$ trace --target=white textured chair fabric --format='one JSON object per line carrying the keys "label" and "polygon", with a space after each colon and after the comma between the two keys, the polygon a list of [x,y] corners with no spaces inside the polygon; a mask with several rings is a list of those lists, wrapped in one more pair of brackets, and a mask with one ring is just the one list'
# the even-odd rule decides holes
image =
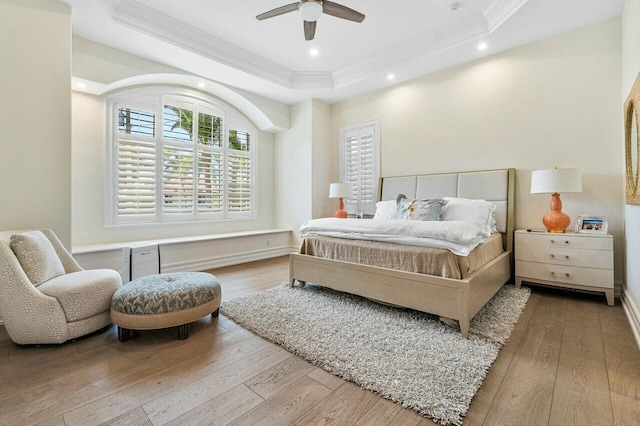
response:
{"label": "white textured chair fabric", "polygon": [[60,303],[65,313],[68,322],[73,322],[89,318],[97,313],[110,310],[112,296],[119,287],[119,275],[115,270],[102,269],[75,272],[54,278],[37,287],[42,293],[56,298]]}
{"label": "white textured chair fabric", "polygon": [[[77,263],[51,230],[42,229],[42,233],[48,238],[64,268],[65,274],[44,282],[38,288],[31,282],[10,246],[11,235],[33,230],[0,232],[0,314],[10,338],[17,344],[43,344],[60,343],[93,332],[111,323],[109,312],[112,294],[121,286],[121,279],[117,272],[109,270],[84,271]],[[48,294],[40,291],[45,288]]]}
{"label": "white textured chair fabric", "polygon": [[20,264],[33,285],[38,286],[44,282],[61,275],[65,274],[64,266],[58,257],[52,244],[46,236],[40,231],[30,231],[12,235],[10,238],[10,247],[16,256]]}

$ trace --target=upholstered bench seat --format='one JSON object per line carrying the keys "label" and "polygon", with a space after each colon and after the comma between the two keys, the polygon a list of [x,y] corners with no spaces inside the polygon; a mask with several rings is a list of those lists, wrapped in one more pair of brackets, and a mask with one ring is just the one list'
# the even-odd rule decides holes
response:
{"label": "upholstered bench seat", "polygon": [[214,318],[218,315],[221,298],[221,289],[216,277],[208,273],[190,272],[181,273],[161,274],[142,277],[134,280],[121,287],[113,296],[111,304],[111,316],[113,323],[118,325],[119,341],[127,341],[131,336],[131,330],[148,330],[180,326],[179,338],[183,339],[189,337],[190,323],[202,317],[211,314]]}

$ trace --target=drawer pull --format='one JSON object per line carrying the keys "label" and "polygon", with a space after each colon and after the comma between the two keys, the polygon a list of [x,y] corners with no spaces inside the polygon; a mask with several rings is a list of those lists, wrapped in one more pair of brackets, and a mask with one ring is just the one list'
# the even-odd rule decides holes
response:
{"label": "drawer pull", "polygon": [[565,255],[565,259],[569,259],[569,256],[567,255]]}
{"label": "drawer pull", "polygon": [[553,254],[550,255],[551,258],[555,258],[555,255]]}
{"label": "drawer pull", "polygon": [[565,244],[569,244],[569,241],[567,240],[565,240]]}
{"label": "drawer pull", "polygon": [[565,273],[565,276],[568,277],[571,275],[569,273]]}
{"label": "drawer pull", "polygon": [[551,275],[555,276],[555,272],[551,271]]}

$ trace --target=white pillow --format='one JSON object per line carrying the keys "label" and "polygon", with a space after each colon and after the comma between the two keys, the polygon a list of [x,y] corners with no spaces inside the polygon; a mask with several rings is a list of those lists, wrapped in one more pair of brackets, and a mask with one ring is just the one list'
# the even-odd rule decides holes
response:
{"label": "white pillow", "polygon": [[493,214],[496,208],[494,204],[482,199],[471,199],[448,197],[443,198],[449,202],[442,208],[442,221],[461,221],[473,223],[488,234],[491,234],[495,225],[495,221]]}
{"label": "white pillow", "polygon": [[397,219],[397,204],[396,200],[390,200],[388,201],[381,201],[376,204],[376,211],[373,219]]}
{"label": "white pillow", "polygon": [[61,275],[65,273],[64,266],[57,255],[53,246],[47,237],[40,231],[31,231],[12,235],[10,238],[10,247],[16,256],[26,275],[34,286],[38,286],[44,282]]}

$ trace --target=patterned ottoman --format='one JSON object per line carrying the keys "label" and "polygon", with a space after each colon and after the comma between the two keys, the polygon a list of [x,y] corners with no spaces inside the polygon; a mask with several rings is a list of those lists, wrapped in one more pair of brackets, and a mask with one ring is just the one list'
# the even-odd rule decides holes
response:
{"label": "patterned ottoman", "polygon": [[111,319],[118,327],[118,337],[121,342],[129,340],[132,335],[132,330],[145,330],[165,328],[179,326],[179,339],[188,339],[190,328],[190,323],[202,317],[211,314],[213,318],[218,316],[221,297],[221,289],[216,277],[208,273],[192,272],[144,276],[134,280],[119,288],[113,295],[111,305]]}

